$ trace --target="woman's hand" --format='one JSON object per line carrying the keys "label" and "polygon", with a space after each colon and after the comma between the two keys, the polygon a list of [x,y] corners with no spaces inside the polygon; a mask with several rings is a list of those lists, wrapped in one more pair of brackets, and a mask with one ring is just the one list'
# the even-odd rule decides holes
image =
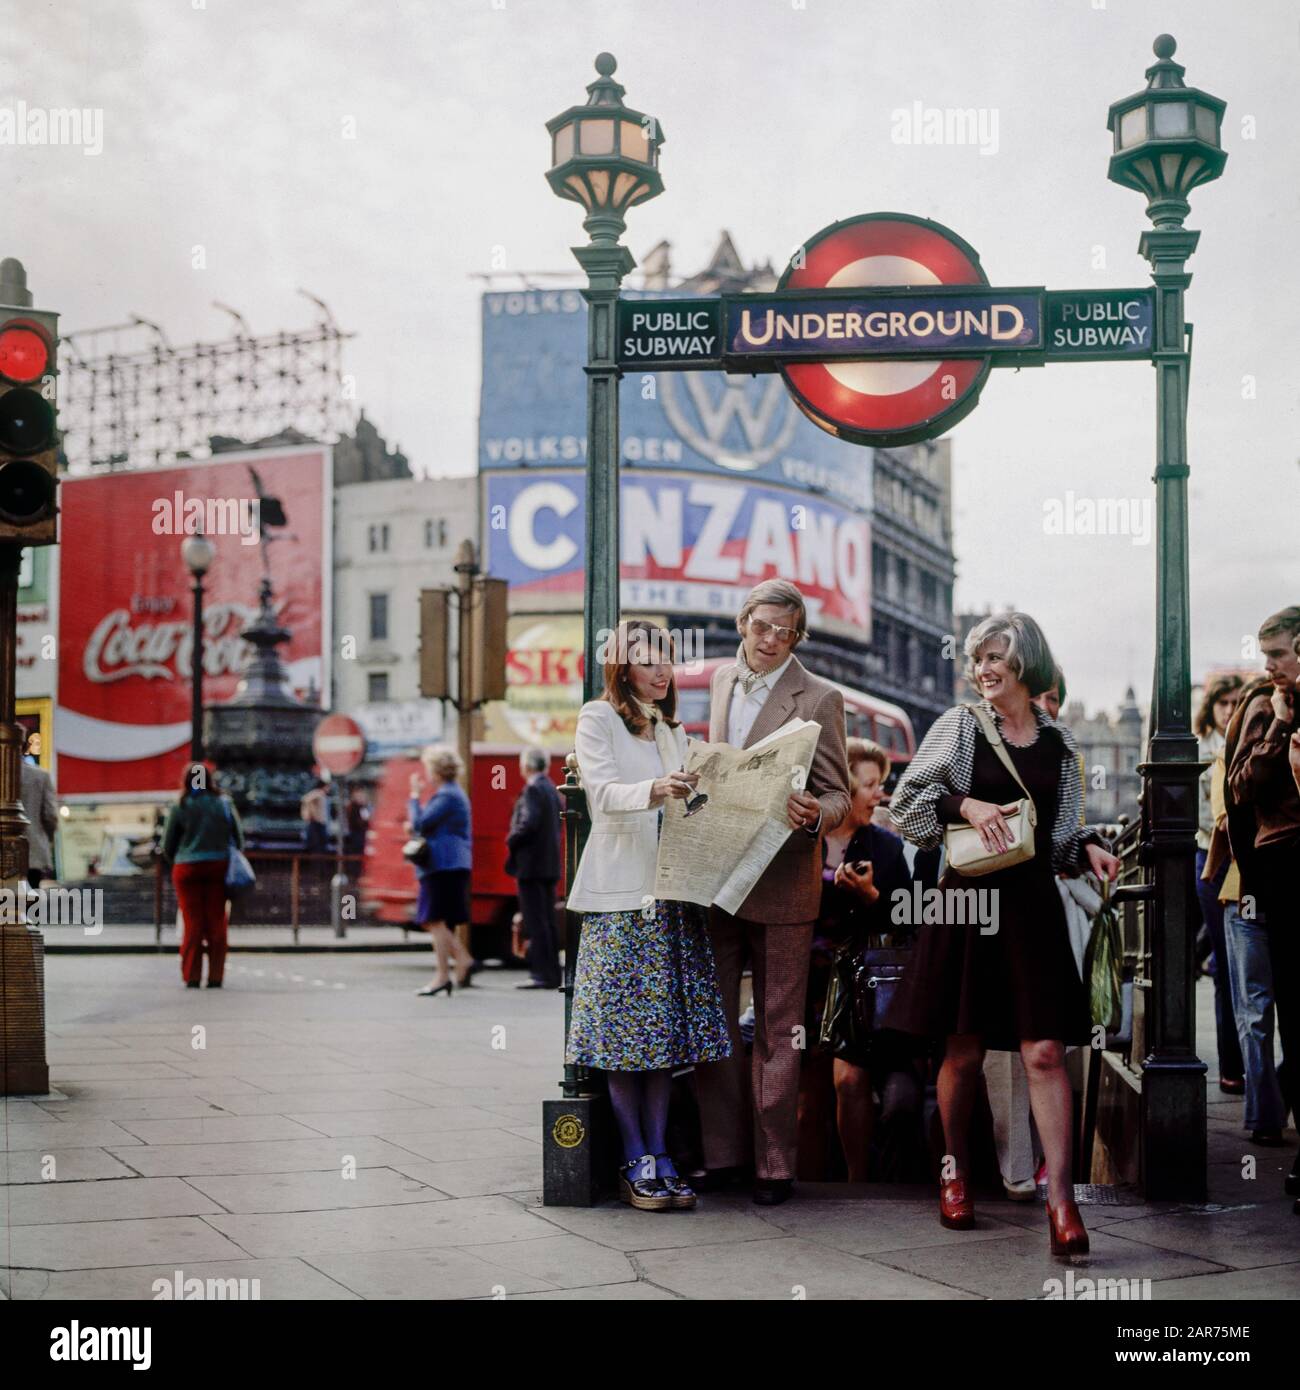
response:
{"label": "woman's hand", "polygon": [[835,871],[834,882],[848,891],[855,893],[868,905],[875,903],[880,898],[880,890],[873,885],[874,866],[868,862],[861,874],[847,861],[841,863]]}
{"label": "woman's hand", "polygon": [[420,773],[417,771],[411,773],[409,783],[409,795],[413,798],[420,799],[423,788],[423,779]]}
{"label": "woman's hand", "polygon": [[1294,690],[1290,682],[1284,676],[1275,677],[1271,697],[1271,702],[1274,714],[1278,721],[1287,724],[1293,721],[1294,713]]}
{"label": "woman's hand", "polygon": [[962,802],[959,808],[961,816],[977,830],[984,848],[991,853],[1002,853],[1010,847],[1011,841],[1010,830],[1005,819],[1005,807],[967,797]]}
{"label": "woman's hand", "polygon": [[692,793],[699,780],[699,774],[677,770],[665,777],[655,779],[652,784],[650,801],[652,806],[669,799],[684,799]]}
{"label": "woman's hand", "polygon": [[1085,846],[1086,854],[1091,872],[1104,882],[1112,882],[1116,879],[1120,866],[1120,860],[1095,843],[1090,843]]}
{"label": "woman's hand", "polygon": [[1292,734],[1288,747],[1289,763],[1298,789],[1300,789],[1300,732]]}

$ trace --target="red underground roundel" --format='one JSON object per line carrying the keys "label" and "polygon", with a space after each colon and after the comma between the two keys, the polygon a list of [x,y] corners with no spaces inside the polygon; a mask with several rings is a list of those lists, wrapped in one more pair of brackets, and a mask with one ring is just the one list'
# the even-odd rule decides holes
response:
{"label": "red underground roundel", "polygon": [[[992,361],[987,358],[925,359],[787,363],[781,370],[794,401],[813,422],[830,433],[851,442],[884,447],[912,443],[940,435],[975,408]],[[835,223],[816,234],[804,247],[803,264],[788,267],[777,288],[787,290],[881,286],[988,285],[976,251],[955,233],[935,222],[898,213],[873,213]]]}

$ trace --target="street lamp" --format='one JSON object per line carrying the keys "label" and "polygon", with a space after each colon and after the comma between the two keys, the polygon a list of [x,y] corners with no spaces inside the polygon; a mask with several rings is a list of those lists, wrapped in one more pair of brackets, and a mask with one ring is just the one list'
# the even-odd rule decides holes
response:
{"label": "street lamp", "polygon": [[[572,250],[587,276],[588,334],[587,386],[588,390],[584,602],[584,700],[594,699],[602,688],[600,651],[619,618],[619,463],[621,454],[616,347],[617,307],[621,282],[636,262],[620,241],[627,209],[657,196],[664,188],[657,163],[664,136],[658,121],[623,105],[624,87],[612,78],[618,64],[612,54],[600,53],[594,63],[599,77],[587,87],[588,100],[547,121],[552,161],[546,177],[556,195],[579,204],[587,211],[583,223],[590,244]],[[592,1090],[587,1068],[566,1063],[561,1100],[544,1102],[544,1200],[553,1204],[586,1205],[593,1200],[599,1151],[592,1122]],[[566,779],[568,830],[566,834],[566,881],[571,883],[585,835],[586,817],[573,771]],[[566,1040],[569,1032],[579,930],[575,914],[567,914],[564,984]]]}
{"label": "street lamp", "polygon": [[1198,744],[1190,729],[1190,637],[1188,555],[1186,409],[1190,359],[1190,330],[1184,321],[1184,294],[1191,278],[1184,268],[1201,235],[1184,228],[1190,190],[1219,176],[1228,157],[1219,144],[1224,101],[1183,84],[1184,67],[1174,62],[1175,39],[1161,34],[1153,44],[1157,62],[1146,70],[1147,88],[1110,106],[1108,122],[1114,142],[1109,179],[1143,193],[1153,227],[1142,234],[1138,252],[1150,262],[1155,290],[1154,366],[1157,373],[1157,649],[1148,758],[1142,766],[1151,883],[1145,891],[1151,989],[1145,990],[1144,1047],[1141,1099],[1141,1165],[1148,1198],[1201,1199],[1205,1191],[1206,1131],[1205,1066],[1195,1051],[1193,945],[1198,910],[1194,889],[1195,832],[1197,823]]}
{"label": "street lamp", "polygon": [[190,757],[192,762],[202,761],[203,755],[203,736],[202,727],[203,705],[202,687],[203,675],[203,579],[214,559],[214,548],[204,535],[200,533],[186,537],[181,546],[182,559],[193,577],[193,630],[191,660],[192,695],[191,708],[191,738]]}
{"label": "street lamp", "polygon": [[657,159],[664,136],[656,120],[621,104],[625,88],[612,79],[617,65],[612,54],[602,53],[594,61],[599,77],[587,87],[588,102],[570,108],[546,124],[552,140],[552,165],[546,176],[557,196],[580,203],[588,212],[583,224],[591,244],[572,249],[589,280],[583,295],[588,305],[586,547],[584,598],[584,700],[595,699],[601,688],[600,663],[595,659],[604,638],[617,625],[619,609],[619,467],[620,451],[616,322],[619,286],[636,261],[620,242],[626,209],[658,195],[663,187]]}

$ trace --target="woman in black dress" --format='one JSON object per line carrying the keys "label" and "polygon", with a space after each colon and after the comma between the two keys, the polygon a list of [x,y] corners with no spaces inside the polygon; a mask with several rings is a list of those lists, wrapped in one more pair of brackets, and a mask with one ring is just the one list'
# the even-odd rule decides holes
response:
{"label": "woman in black dress", "polygon": [[1089,1042],[1090,1018],[1086,995],[1075,965],[1054,873],[1088,870],[1110,881],[1119,867],[1100,833],[1082,824],[1082,788],[1074,736],[1030,702],[1054,681],[1055,663],[1039,626],[1027,614],[1013,613],[980,622],[966,640],[967,673],[1025,789],[1011,776],[984,733],[973,706],[957,706],[936,720],[894,794],[890,814],[906,838],[925,848],[941,843],[944,825],[965,822],[975,827],[986,852],[999,853],[1010,845],[1005,808],[1029,793],[1037,813],[1033,858],[975,879],[946,868],[939,889],[976,889],[991,913],[984,924],[947,910],[919,934],[916,962],[889,1017],[890,1027],[947,1040],[937,1091],[947,1150],[941,1182],[940,1219],[947,1228],[969,1228],[975,1221],[968,1186],[967,1130],[986,1048],[1020,1051],[1029,1081],[1030,1101],[1047,1161],[1050,1244],[1054,1254],[1085,1253],[1089,1242],[1073,1199],[1071,1175],[1071,1093],[1064,1065],[1064,1046]]}

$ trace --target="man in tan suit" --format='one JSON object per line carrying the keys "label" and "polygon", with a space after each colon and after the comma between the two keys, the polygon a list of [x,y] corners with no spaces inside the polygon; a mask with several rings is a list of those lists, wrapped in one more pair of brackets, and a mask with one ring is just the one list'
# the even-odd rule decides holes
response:
{"label": "man in tan suit", "polygon": [[[697,1066],[696,1078],[709,1187],[719,1187],[752,1159],[755,1173],[754,1200],[761,1204],[780,1204],[792,1194],[796,1154],[796,1118],[810,950],[822,887],[822,836],[843,821],[850,808],[843,699],[836,687],[807,671],[793,653],[807,631],[806,609],[798,588],[775,578],[752,589],[736,621],[742,640],[735,665],[719,667],[711,687],[709,740],[747,748],[795,718],[818,722],[822,730],[804,790],[792,792],[786,805],[791,834],[734,916],[712,908],[710,930],[732,1044],[730,1060]],[[740,980],[746,954],[752,962],[755,1022],[752,1064],[746,1057],[738,1026]]]}

